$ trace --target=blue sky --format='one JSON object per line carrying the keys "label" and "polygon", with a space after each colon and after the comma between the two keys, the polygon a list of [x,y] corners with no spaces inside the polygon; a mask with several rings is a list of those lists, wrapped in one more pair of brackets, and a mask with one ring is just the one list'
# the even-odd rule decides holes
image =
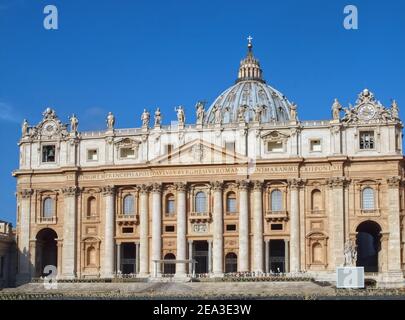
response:
{"label": "blue sky", "polygon": [[[227,1],[223,0],[207,1],[176,0],[168,1],[93,0],[83,1],[0,0],[0,126],[2,155],[0,159],[1,203],[0,218],[15,222],[15,181],[10,174],[18,165],[17,143],[20,136],[20,124],[25,117],[33,125],[41,121],[41,112],[48,106],[55,108],[60,118],[66,122],[70,113],[76,113],[80,121],[79,130],[97,130],[105,127],[105,116],[109,110],[116,114],[116,127],[132,127],[140,125],[140,116],[143,108],[161,107],[165,124],[175,119],[174,106],[185,105],[187,122],[194,122],[194,105],[199,100],[211,101],[235,81],[239,62],[246,52],[246,37],[252,34],[255,54],[260,60],[266,81],[298,104],[299,118],[304,119],[326,119],[330,117],[330,106],[336,96],[342,104],[354,103],[358,93],[367,86],[384,105],[389,105],[392,98],[397,99],[400,108],[405,109],[405,2],[401,0],[368,1],[340,0]],[[59,11],[59,29],[54,32],[43,29],[43,8],[49,4],[56,5]],[[359,13],[359,29],[349,31],[343,28],[343,8],[348,4],[356,5]]]}

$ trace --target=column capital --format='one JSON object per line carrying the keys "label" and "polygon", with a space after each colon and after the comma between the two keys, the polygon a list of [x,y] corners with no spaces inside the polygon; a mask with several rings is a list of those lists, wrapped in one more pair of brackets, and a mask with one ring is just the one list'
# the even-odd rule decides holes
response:
{"label": "column capital", "polygon": [[145,184],[143,184],[139,186],[139,190],[141,194],[147,194],[149,192],[150,188],[150,186]]}
{"label": "column capital", "polygon": [[342,176],[343,177],[333,177],[328,179],[327,182],[330,188],[334,188],[339,187],[343,188],[347,186],[350,182],[351,180],[346,177]]}
{"label": "column capital", "polygon": [[224,183],[220,181],[214,181],[216,182],[212,182],[211,185],[212,189],[215,191],[222,191]]}
{"label": "column capital", "polygon": [[175,185],[175,189],[179,192],[186,192],[187,190],[187,184],[183,182],[178,182],[173,185]]}
{"label": "column capital", "polygon": [[237,182],[238,184],[238,186],[239,190],[246,191],[248,190],[250,183],[248,180],[241,180]]}
{"label": "column capital", "polygon": [[398,188],[400,184],[402,181],[401,177],[399,176],[392,176],[387,178],[387,183],[390,188]]}
{"label": "column capital", "polygon": [[161,193],[162,189],[162,184],[158,183],[154,183],[151,185],[151,189],[152,193]]}
{"label": "column capital", "polygon": [[22,189],[20,192],[21,197],[24,199],[29,199],[33,193],[33,190],[31,189]]}
{"label": "column capital", "polygon": [[288,179],[288,184],[291,189],[298,189],[304,186],[306,181],[304,179],[300,178],[291,178],[293,179]]}
{"label": "column capital", "polygon": [[256,191],[262,191],[262,190],[264,183],[262,181],[256,180],[254,181],[253,182],[253,190]]}
{"label": "column capital", "polygon": [[104,196],[113,195],[115,194],[115,190],[116,190],[115,186],[105,186],[103,187],[102,188],[102,192]]}
{"label": "column capital", "polygon": [[64,197],[71,197],[75,196],[79,193],[80,189],[76,186],[68,186],[61,189],[62,194],[63,192]]}

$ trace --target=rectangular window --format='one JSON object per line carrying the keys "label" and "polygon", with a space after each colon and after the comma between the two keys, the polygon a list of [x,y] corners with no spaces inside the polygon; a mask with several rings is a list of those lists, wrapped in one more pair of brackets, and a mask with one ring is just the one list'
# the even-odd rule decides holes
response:
{"label": "rectangular window", "polygon": [[120,151],[120,157],[126,159],[130,159],[135,158],[135,152],[133,148],[121,148]]}
{"label": "rectangular window", "polygon": [[227,151],[231,153],[234,153],[235,151],[235,142],[226,142],[225,145],[226,152]]}
{"label": "rectangular window", "polygon": [[122,233],[125,234],[133,233],[134,229],[130,227],[123,227],[122,229]]}
{"label": "rectangular window", "polygon": [[172,153],[173,149],[173,144],[167,144],[165,147],[165,153],[168,154]]}
{"label": "rectangular window", "polygon": [[360,149],[365,150],[369,149],[373,149],[375,148],[374,133],[373,131],[362,131],[364,132],[360,132]]}
{"label": "rectangular window", "polygon": [[320,152],[322,151],[321,146],[321,141],[319,140],[311,140],[310,143],[310,150],[313,152]]}
{"label": "rectangular window", "polygon": [[267,151],[270,152],[283,152],[284,150],[283,146],[283,142],[279,141],[270,141],[268,142],[267,143]]}
{"label": "rectangular window", "polygon": [[236,202],[236,198],[228,198],[227,201],[227,207],[228,213],[235,213],[237,211]]}
{"label": "rectangular window", "polygon": [[236,231],[236,225],[234,224],[230,224],[226,225],[226,231]]}
{"label": "rectangular window", "polygon": [[166,225],[165,228],[165,232],[175,232],[175,226],[173,225]]}
{"label": "rectangular window", "polygon": [[271,224],[271,230],[283,230],[283,225],[281,224]]}
{"label": "rectangular window", "polygon": [[91,149],[87,150],[87,160],[90,161],[97,161],[98,159],[98,150],[96,149]]}
{"label": "rectangular window", "polygon": [[51,162],[55,162],[55,149],[56,151],[55,145],[46,145],[42,147],[42,162],[46,162],[47,163]]}
{"label": "rectangular window", "polygon": [[175,212],[175,202],[174,198],[170,198],[169,200],[168,198],[167,205],[167,211],[168,215],[172,216]]}

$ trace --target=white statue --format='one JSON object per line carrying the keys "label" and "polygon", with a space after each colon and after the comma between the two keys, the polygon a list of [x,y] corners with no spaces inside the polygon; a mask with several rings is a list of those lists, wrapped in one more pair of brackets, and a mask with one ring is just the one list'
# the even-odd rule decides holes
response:
{"label": "white statue", "polygon": [[290,108],[290,116],[291,120],[296,121],[297,119],[297,105],[294,103],[293,102]]}
{"label": "white statue", "polygon": [[392,117],[394,120],[399,119],[399,110],[396,100],[393,100],[391,108],[391,113]]}
{"label": "white statue", "polygon": [[217,124],[221,124],[221,110],[218,106],[214,106],[215,113],[214,111],[215,117],[215,123]]}
{"label": "white statue", "polygon": [[175,108],[176,113],[177,111],[177,115],[178,123],[180,124],[184,124],[185,122],[185,115],[184,110],[182,106],[177,107],[179,108]]}
{"label": "white statue", "polygon": [[155,112],[155,121],[154,123],[155,127],[159,127],[161,124],[161,115],[160,108],[156,108],[158,109]]}
{"label": "white statue", "polygon": [[204,119],[205,112],[204,110],[204,106],[202,102],[198,102],[196,106],[196,112],[197,124],[202,124]]}
{"label": "white statue", "polygon": [[77,133],[78,126],[79,122],[77,117],[76,117],[74,113],[69,119],[70,121],[71,130],[73,133]]}
{"label": "white statue", "polygon": [[348,240],[345,244],[344,252],[345,260],[345,266],[356,266],[357,258],[357,247],[353,241],[352,240]]}
{"label": "white statue", "polygon": [[28,135],[28,129],[29,127],[28,122],[25,118],[22,125],[22,135],[23,137]]}
{"label": "white statue", "polygon": [[332,106],[332,114],[333,120],[339,120],[340,118],[340,111],[342,110],[342,106],[341,105],[336,98],[335,98],[334,102]]}
{"label": "white statue", "polygon": [[149,127],[150,118],[150,114],[145,108],[144,110],[141,117],[142,123],[142,127],[147,128]]}
{"label": "white statue", "polygon": [[115,122],[115,118],[113,114],[111,113],[113,112],[109,112],[107,116],[106,123],[107,121],[107,127],[110,131],[111,130],[114,128]]}
{"label": "white statue", "polygon": [[238,121],[242,123],[243,122],[245,122],[245,115],[246,107],[244,106],[240,106],[238,110]]}

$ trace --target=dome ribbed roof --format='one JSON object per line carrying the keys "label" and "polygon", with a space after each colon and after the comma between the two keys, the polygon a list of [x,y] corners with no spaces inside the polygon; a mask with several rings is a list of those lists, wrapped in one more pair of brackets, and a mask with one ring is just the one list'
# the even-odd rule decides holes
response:
{"label": "dome ribbed roof", "polygon": [[[244,117],[247,123],[259,119],[263,123],[275,121],[278,122],[288,121],[290,117],[290,110],[291,104],[284,95],[267,84],[262,77],[262,72],[259,61],[253,56],[251,38],[249,36],[248,51],[246,58],[241,61],[236,84],[226,90],[218,97],[217,97],[208,110],[206,115],[205,122],[209,124],[217,122],[215,118],[218,113],[217,109],[219,108],[221,112],[221,123],[225,124],[239,121],[239,111],[241,107],[245,109]],[[260,116],[255,117],[255,110],[260,110]]]}

